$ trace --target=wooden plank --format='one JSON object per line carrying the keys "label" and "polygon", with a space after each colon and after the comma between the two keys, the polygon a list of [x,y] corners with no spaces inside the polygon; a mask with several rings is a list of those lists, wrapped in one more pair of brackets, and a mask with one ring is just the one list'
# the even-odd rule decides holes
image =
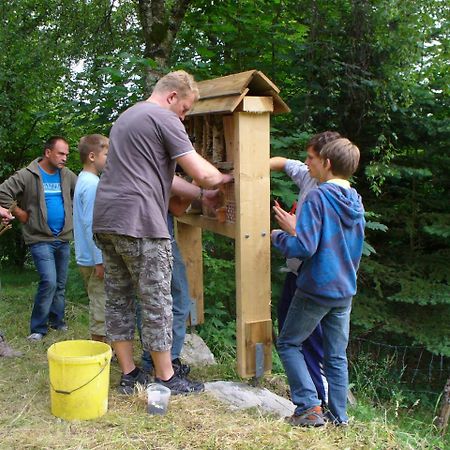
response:
{"label": "wooden plank", "polygon": [[183,223],[176,218],[176,240],[186,266],[186,273],[188,281],[190,294],[191,298],[196,302],[196,308],[197,324],[204,323],[204,308],[203,285],[203,267],[202,244],[202,233],[201,228]]}
{"label": "wooden plank", "polygon": [[254,113],[263,112],[273,112],[274,107],[273,102],[273,97],[248,96],[244,97],[241,103],[236,110],[247,112],[256,112]]}
{"label": "wooden plank", "polygon": [[[245,334],[249,332],[246,323],[271,321],[270,250],[270,178],[269,174],[270,140],[270,113],[255,113],[239,112],[234,114],[235,122],[236,144],[234,159],[237,213],[236,222],[236,293],[237,325],[237,367],[239,375],[243,377],[250,377],[256,375],[249,364],[252,356],[248,356],[249,350],[246,345],[252,339]],[[272,339],[271,332],[264,331],[260,337],[266,344]],[[271,368],[269,363],[266,370]]]}
{"label": "wooden plank", "polygon": [[244,90],[241,94],[217,97],[213,98],[201,99],[195,103],[192,109],[188,112],[187,116],[194,116],[202,114],[228,114],[233,112],[247,93],[248,93],[248,89],[244,89]]}
{"label": "wooden plank", "polygon": [[256,344],[262,343],[264,347],[264,373],[270,372],[272,365],[272,351],[271,353],[272,345],[272,323],[271,319],[254,322],[247,322],[245,325],[245,336],[246,358],[246,368],[248,373],[254,374],[256,371]]}
{"label": "wooden plank", "polygon": [[253,75],[256,73],[256,69],[247,71],[218,78],[202,81],[197,83],[200,94],[200,99],[205,99],[220,96],[241,95],[252,79]]}
{"label": "wooden plank", "polygon": [[289,107],[282,99],[278,94],[272,91],[270,95],[272,96],[274,104],[274,108],[273,113],[275,114],[279,114],[288,113],[292,110]]}
{"label": "wooden plank", "polygon": [[253,76],[251,81],[250,88],[253,91],[258,92],[258,91],[262,92],[268,89],[268,88],[274,91],[278,94],[280,90],[263,72],[259,71],[257,71]]}
{"label": "wooden plank", "polygon": [[218,222],[216,219],[206,217],[202,215],[189,214],[185,214],[182,216],[177,218],[177,222],[178,222],[211,231],[218,234],[234,239],[235,235],[235,224],[227,222],[223,223]]}
{"label": "wooden plank", "polygon": [[224,162],[220,162],[215,164],[216,168],[220,170],[227,171],[232,171],[233,169],[233,163],[231,162],[226,161]]}
{"label": "wooden plank", "polygon": [[235,149],[235,136],[234,123],[234,119],[233,115],[224,115],[223,118],[224,132],[226,152],[226,161],[233,164]]}

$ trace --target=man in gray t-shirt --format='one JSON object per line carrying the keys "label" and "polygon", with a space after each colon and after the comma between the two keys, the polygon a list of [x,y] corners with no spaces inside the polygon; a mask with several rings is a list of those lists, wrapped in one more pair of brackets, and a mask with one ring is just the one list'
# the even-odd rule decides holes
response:
{"label": "man in gray t-shirt", "polygon": [[93,230],[104,255],[105,269],[105,287],[107,298],[105,315],[107,336],[116,352],[122,372],[118,391],[125,394],[131,394],[137,384],[146,384],[147,380],[143,372],[135,366],[133,359],[133,346],[135,323],[134,296],[141,302],[143,348],[150,352],[155,368],[155,381],[170,388],[173,394],[195,392],[203,389],[203,385],[175,375],[171,364],[172,326],[172,301],[170,290],[172,263],[170,236],[167,225],[168,202],[171,194],[182,195],[182,191],[178,192],[179,184],[174,181],[174,172],[176,163],[201,187],[210,188],[231,181],[232,176],[223,174],[194,151],[181,121],[198,98],[198,90],[192,76],[183,71],[171,72],[159,80],[148,100],[137,104],[122,113],[111,129],[108,159],[98,187],[94,209]]}

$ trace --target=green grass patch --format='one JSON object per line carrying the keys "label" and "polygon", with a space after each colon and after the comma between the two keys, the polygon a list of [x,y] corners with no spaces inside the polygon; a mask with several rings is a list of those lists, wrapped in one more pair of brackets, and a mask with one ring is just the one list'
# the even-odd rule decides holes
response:
{"label": "green grass patch", "polygon": [[[415,416],[415,409],[409,415],[398,415],[395,411],[372,406],[368,400],[361,400],[357,406],[349,410],[353,422],[347,430],[327,426],[320,429],[297,429],[286,425],[282,419],[261,415],[257,410],[233,411],[207,394],[172,398],[168,414],[163,417],[148,416],[143,399],[137,397],[124,397],[117,394],[114,389],[120,377],[120,371],[116,363],[111,364],[109,407],[107,414],[96,420],[66,422],[51,415],[46,351],[51,344],[60,340],[89,338],[87,301],[77,285],[77,274],[73,267],[69,278],[75,286],[69,286],[67,308],[68,333],[50,332],[42,342],[31,344],[26,339],[37,275],[31,270],[20,272],[12,270],[1,271],[2,286],[0,304],[0,328],[14,347],[23,352],[22,358],[0,359],[0,449],[213,449],[391,449],[446,448],[448,441],[440,438],[432,426]],[[204,381],[237,379],[233,359],[224,357],[217,366],[193,370],[193,377]],[[284,376],[277,374],[265,378],[263,385],[286,397],[288,391]],[[135,357],[139,359],[140,349],[137,341]]]}

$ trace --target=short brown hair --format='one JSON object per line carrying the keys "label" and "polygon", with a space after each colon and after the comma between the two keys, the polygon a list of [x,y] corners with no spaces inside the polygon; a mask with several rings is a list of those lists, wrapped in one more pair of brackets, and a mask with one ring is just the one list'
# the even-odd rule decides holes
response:
{"label": "short brown hair", "polygon": [[349,140],[345,138],[340,138],[330,142],[323,147],[319,155],[322,160],[330,159],[332,175],[340,176],[346,179],[350,178],[356,170],[358,166],[360,157],[360,152],[357,146],[355,145]]}
{"label": "short brown hair", "polygon": [[83,164],[87,162],[89,154],[92,152],[97,155],[103,150],[109,148],[109,139],[101,134],[90,134],[92,135],[87,135],[81,138],[78,145],[79,155],[80,153],[80,159]]}
{"label": "short brown hair", "polygon": [[67,141],[64,137],[58,135],[54,135],[54,136],[49,137],[45,142],[43,146],[43,153],[45,156],[45,152],[47,149],[52,150],[54,149],[55,145],[58,141],[62,141],[69,145]]}
{"label": "short brown hair", "polygon": [[311,137],[306,146],[307,149],[311,147],[317,155],[319,154],[323,147],[326,144],[342,137],[339,132],[329,131],[325,131],[315,135]]}
{"label": "short brown hair", "polygon": [[165,92],[176,91],[180,97],[186,97],[190,92],[194,93],[197,101],[199,95],[199,91],[196,83],[193,76],[183,70],[179,70],[177,71],[171,72],[162,77],[156,84],[154,88],[154,92]]}

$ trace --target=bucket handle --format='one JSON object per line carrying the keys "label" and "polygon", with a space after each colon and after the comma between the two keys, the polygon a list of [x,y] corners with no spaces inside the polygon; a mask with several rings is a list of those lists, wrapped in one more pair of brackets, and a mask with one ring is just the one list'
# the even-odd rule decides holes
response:
{"label": "bucket handle", "polygon": [[60,394],[69,395],[76,391],[77,391],[88,385],[90,383],[101,374],[108,365],[108,361],[107,360],[105,364],[98,373],[88,381],[82,385],[70,391],[59,390],[54,388],[50,380],[50,385],[54,392]]}

